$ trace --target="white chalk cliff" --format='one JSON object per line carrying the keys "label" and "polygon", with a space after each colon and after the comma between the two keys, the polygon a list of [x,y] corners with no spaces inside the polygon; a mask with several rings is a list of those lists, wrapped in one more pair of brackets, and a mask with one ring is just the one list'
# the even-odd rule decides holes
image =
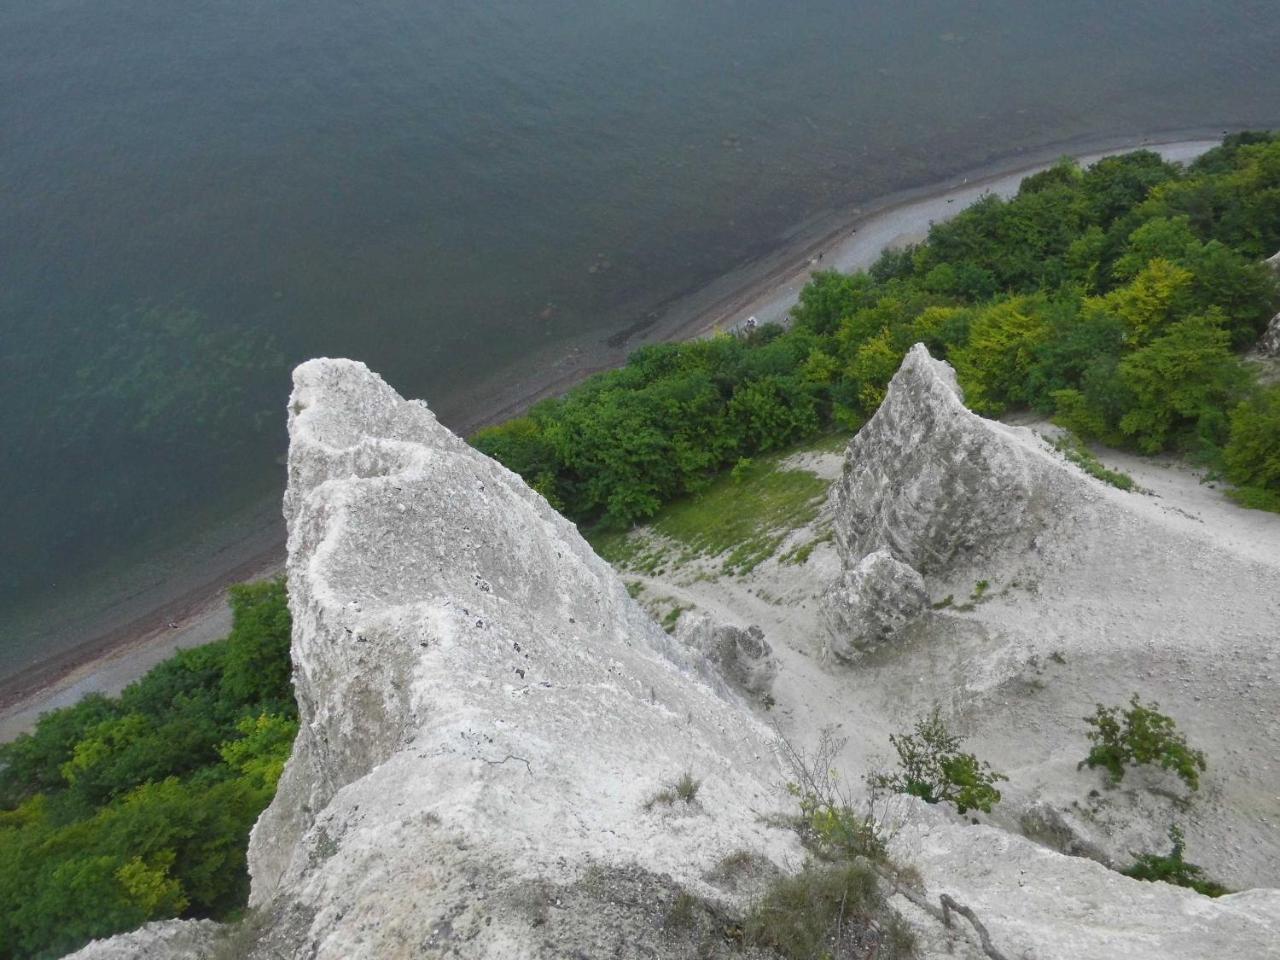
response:
{"label": "white chalk cliff", "polygon": [[[683,941],[661,929],[664,911],[681,889],[740,910],[735,893],[709,880],[717,861],[745,849],[791,871],[804,859],[795,838],[768,818],[789,803],[778,787],[784,777],[759,698],[778,670],[762,637],[698,625],[698,643],[669,638],[631,598],[614,572],[542,498],[438,424],[424,404],[403,399],[360,363],[316,359],[297,368],[289,415],[288,574],[301,731],[275,799],[253,830],[250,853],[255,924],[241,955],[322,960],[375,958],[694,957],[707,942]],[[835,494],[836,531],[847,580],[871,554],[877,558],[849,582],[863,583],[873,567],[902,565],[908,614],[866,626],[853,602],[832,618],[889,658],[904,622],[933,616],[922,602],[923,583],[970,574],[976,558],[999,572],[1021,557],[1041,557],[1053,532],[1076,523],[1063,504],[1119,512],[1107,495],[1022,435],[972,415],[959,401],[950,369],[917,346],[904,363],[881,410],[854,441]],[[1093,860],[1062,855],[993,822],[979,826],[913,802],[893,842],[896,858],[919,867],[930,902],[947,892],[975,909],[1008,959],[1280,958],[1280,890],[1251,890],[1214,901],[1179,887],[1129,880]],[[209,956],[226,944],[204,926],[166,924],[89,946],[83,960]],[[949,931],[898,897],[894,900],[920,932],[923,956],[983,957],[975,937]],[[693,803],[647,803],[686,770],[702,783]],[[733,667],[725,683],[699,659],[712,649]],[[737,955],[717,940],[714,956]]]}

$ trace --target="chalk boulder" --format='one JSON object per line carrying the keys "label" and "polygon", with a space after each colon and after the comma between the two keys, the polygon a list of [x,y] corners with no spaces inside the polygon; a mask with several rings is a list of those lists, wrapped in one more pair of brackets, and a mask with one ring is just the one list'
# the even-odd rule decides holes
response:
{"label": "chalk boulder", "polygon": [[825,594],[823,611],[829,630],[827,652],[842,660],[854,660],[863,653],[896,639],[906,627],[928,608],[929,597],[922,577],[915,569],[896,559],[887,550],[881,549],[870,553],[844,572]]}
{"label": "chalk boulder", "polygon": [[755,625],[743,628],[728,624],[716,623],[710,616],[682,617],[676,632],[677,639],[698,653],[708,667],[733,688],[753,699],[763,699],[768,697],[778,672],[778,662],[760,627]]}
{"label": "chalk boulder", "polygon": [[846,569],[876,550],[885,550],[926,577],[1001,551],[1028,550],[1045,525],[1092,495],[1084,478],[1068,470],[1033,435],[978,416],[966,408],[952,367],[931,357],[922,343],[912,347],[891,382],[880,409],[849,443],[842,476],[833,489],[836,542]]}
{"label": "chalk boulder", "polygon": [[1263,357],[1270,358],[1280,357],[1280,312],[1269,323],[1266,329],[1260,337],[1256,347],[1257,353]]}

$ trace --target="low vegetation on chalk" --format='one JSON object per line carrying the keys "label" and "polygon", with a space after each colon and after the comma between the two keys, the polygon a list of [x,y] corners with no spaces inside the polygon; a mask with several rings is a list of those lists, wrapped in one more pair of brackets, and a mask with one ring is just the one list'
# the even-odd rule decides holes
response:
{"label": "low vegetation on chalk", "polygon": [[788,960],[811,960],[816,957],[837,960],[871,957],[889,959],[915,957],[915,938],[906,923],[889,907],[879,877],[868,865],[856,863],[829,864],[811,863],[795,875],[774,882],[751,910],[743,925],[745,940],[752,945],[771,949]]}
{"label": "low vegetation on chalk", "polygon": [[921,245],[887,253],[864,274],[816,273],[804,289],[788,330],[767,326],[746,335],[643,347],[621,369],[597,375],[563,397],[544,401],[522,418],[478,432],[475,446],[519,473],[569,517],[582,524],[622,529],[654,515],[664,503],[703,492],[722,471],[749,472],[752,461],[833,427],[854,431],[875,412],[906,351],[917,341],[954,365],[970,408],[986,416],[1024,407],[1049,415],[1083,439],[1150,453],[1171,451],[1203,463],[1237,486],[1242,504],[1280,506],[1280,388],[1261,389],[1240,354],[1252,345],[1280,304],[1276,278],[1261,261],[1280,249],[1280,135],[1237,133],[1184,169],[1147,150],[1108,158],[1084,170],[1068,160],[1026,179],[1010,201],[990,194],[952,220],[934,225]]}
{"label": "low vegetation on chalk", "polygon": [[1185,842],[1183,832],[1175,825],[1170,827],[1168,834],[1171,845],[1170,853],[1164,855],[1150,854],[1139,854],[1134,864],[1122,871],[1125,875],[1135,879],[1173,884],[1189,888],[1209,897],[1219,897],[1231,891],[1221,884],[1207,877],[1202,868],[1184,859]]}
{"label": "low vegetation on chalk", "polygon": [[657,806],[672,806],[678,803],[689,804],[693,803],[696,799],[701,786],[701,781],[695,778],[690,771],[685,771],[675,781],[659,790],[645,802],[645,809],[650,810]]}
{"label": "low vegetation on chalk", "polygon": [[1102,768],[1106,770],[1112,783],[1120,783],[1129,765],[1155,765],[1174,772],[1192,790],[1198,790],[1200,774],[1208,768],[1205,753],[1190,746],[1172,718],[1159,712],[1158,703],[1143,704],[1136,692],[1130,699],[1128,708],[1098,704],[1094,714],[1083,719],[1091,728],[1087,735],[1092,745],[1088,755],[1078,767]]}
{"label": "low vegetation on chalk", "polygon": [[0,937],[0,959],[52,957],[77,949],[90,939],[132,929],[147,921],[177,917],[236,918],[248,899],[246,852],[249,830],[272,796],[297,730],[297,713],[290,684],[290,619],[282,580],[232,588],[233,629],[225,640],[176,654],[113,699],[93,694],[72,707],[44,714],[35,731],[0,747]]}
{"label": "low vegetation on chalk", "polygon": [[1066,432],[1054,442],[1054,447],[1068,460],[1094,478],[1124,491],[1131,491],[1136,487],[1132,477],[1125,473],[1107,468],[1087,446],[1074,434]]}
{"label": "low vegetation on chalk", "polygon": [[660,623],[664,630],[669,633],[673,633],[682,615],[689,610],[692,609],[692,605],[687,605],[675,604],[663,617]]}
{"label": "low vegetation on chalk", "polygon": [[587,534],[599,554],[620,568],[652,573],[664,570],[668,564],[682,564],[699,557],[720,557],[723,573],[743,575],[776,553],[790,532],[814,520],[827,494],[829,484],[809,471],[782,467],[783,454],[752,460],[746,467],[716,479],[700,492],[682,497],[667,506],[647,529],[654,537],[629,536],[626,532],[597,527]]}
{"label": "low vegetation on chalk", "polygon": [[1008,778],[993,770],[989,764],[960,749],[962,741],[947,728],[939,709],[935,707],[929,714],[916,722],[913,733],[890,735],[890,741],[898,756],[898,770],[888,773],[874,773],[867,779],[873,790],[907,794],[918,797],[929,803],[951,803],[961,815],[973,809],[989,813],[1002,797],[995,784]]}
{"label": "low vegetation on chalk", "polygon": [[810,856],[799,873],[773,881],[753,907],[743,925],[746,942],[776,951],[790,960],[807,960],[818,957],[846,960],[871,956],[885,959],[916,957],[915,935],[888,902],[886,890],[892,883],[913,883],[915,878],[890,860],[882,825],[871,809],[859,810],[835,776],[835,761],[845,742],[825,729],[813,753],[807,753],[783,738],[778,743],[793,776],[786,788],[799,804],[799,814],[791,821]]}

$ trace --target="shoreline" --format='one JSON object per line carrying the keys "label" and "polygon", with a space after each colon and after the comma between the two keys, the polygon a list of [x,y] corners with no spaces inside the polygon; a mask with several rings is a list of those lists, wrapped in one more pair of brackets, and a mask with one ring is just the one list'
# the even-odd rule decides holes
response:
{"label": "shoreline", "polygon": [[[451,406],[484,412],[447,424],[460,436],[518,415],[542,399],[563,393],[592,374],[619,366],[629,352],[646,343],[689,340],[739,328],[752,316],[762,323],[783,321],[814,270],[854,271],[871,265],[883,250],[924,239],[930,224],[957,214],[987,192],[1010,196],[1024,178],[1068,155],[1085,165],[1109,155],[1150,148],[1173,160],[1191,159],[1220,142],[1223,134],[1199,130],[1123,140],[1082,140],[1019,152],[971,171],[865,203],[832,210],[801,224],[772,252],[740,265],[696,290],[686,291],[651,309],[645,318],[600,340],[598,331],[590,340],[558,345],[553,354],[537,358],[530,373],[512,379],[509,371],[492,375]],[[284,539],[264,550],[260,547],[216,569],[176,596],[45,660],[0,681],[0,744],[32,728],[42,712],[71,704],[90,692],[116,693],[176,650],[219,639],[230,629],[230,614],[225,597],[231,583],[281,574],[284,564]]]}

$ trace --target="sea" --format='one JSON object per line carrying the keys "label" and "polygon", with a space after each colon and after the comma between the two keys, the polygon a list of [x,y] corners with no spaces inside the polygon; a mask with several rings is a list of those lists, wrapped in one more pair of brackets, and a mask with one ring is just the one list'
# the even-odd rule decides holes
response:
{"label": "sea", "polygon": [[425,398],[445,423],[466,430],[512,403],[511,388],[594,355],[614,363],[716,278],[767,260],[824,219],[893,193],[1075,143],[1280,126],[1280,21],[1273,0],[896,0],[218,0],[29,0],[0,4],[0,680],[64,652],[103,627],[245,558],[247,544],[278,542],[289,369],[308,356],[360,358],[406,395]]}

